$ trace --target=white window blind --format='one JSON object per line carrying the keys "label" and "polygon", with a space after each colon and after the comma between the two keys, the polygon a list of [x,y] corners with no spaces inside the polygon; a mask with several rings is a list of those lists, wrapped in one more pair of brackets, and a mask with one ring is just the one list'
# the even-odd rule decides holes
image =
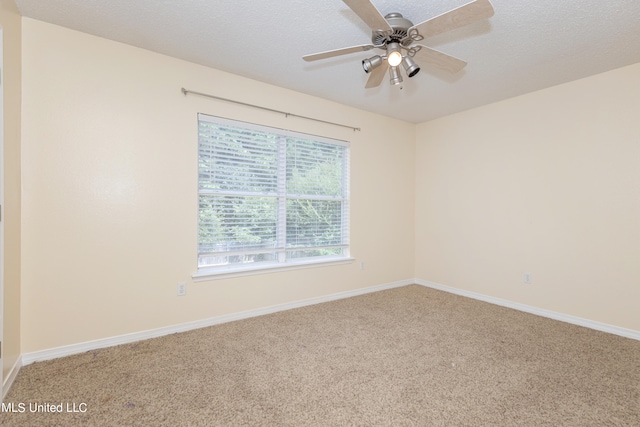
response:
{"label": "white window blind", "polygon": [[251,268],[344,258],[349,257],[349,144],[346,142],[199,114],[199,209],[198,232],[198,270],[215,270]]}

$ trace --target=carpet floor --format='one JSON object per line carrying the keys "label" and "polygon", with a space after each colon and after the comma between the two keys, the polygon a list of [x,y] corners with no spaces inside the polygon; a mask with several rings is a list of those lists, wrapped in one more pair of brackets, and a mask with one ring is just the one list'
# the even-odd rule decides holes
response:
{"label": "carpet floor", "polygon": [[640,342],[415,285],[403,287],[79,354],[23,367],[5,400],[0,426],[458,426],[640,426]]}

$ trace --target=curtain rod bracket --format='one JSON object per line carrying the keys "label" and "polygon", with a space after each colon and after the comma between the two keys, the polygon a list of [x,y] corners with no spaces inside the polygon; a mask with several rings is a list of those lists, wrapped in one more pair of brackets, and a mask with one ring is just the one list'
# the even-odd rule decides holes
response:
{"label": "curtain rod bracket", "polygon": [[295,117],[318,122],[346,128],[351,129],[355,132],[356,131],[361,131],[361,128],[346,125],[314,118],[295,114],[260,106],[243,102],[237,101],[230,99],[204,93],[181,88],[182,93],[185,95],[192,94],[210,98],[220,100],[263,110],[286,115],[284,118]]}

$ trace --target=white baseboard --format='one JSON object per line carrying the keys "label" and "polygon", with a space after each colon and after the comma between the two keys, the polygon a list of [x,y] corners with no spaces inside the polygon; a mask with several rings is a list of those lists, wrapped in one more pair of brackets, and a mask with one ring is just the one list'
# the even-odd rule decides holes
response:
{"label": "white baseboard", "polygon": [[640,340],[640,332],[552,311],[530,306],[430,282],[419,279],[410,279],[401,281],[348,291],[252,310],[195,321],[171,326],[85,342],[23,354],[12,369],[3,386],[3,393],[6,394],[21,367],[35,362],[48,360],[94,350],[138,341],[215,325],[312,305],[405,286],[412,284],[416,284],[474,299],[565,322],[633,339]]}
{"label": "white baseboard", "polygon": [[182,324],[106,338],[23,354],[21,363],[25,366],[35,362],[49,360],[89,351],[138,341],[215,325],[302,307],[356,296],[409,285],[416,282],[412,279],[401,281],[364,288],[327,295],[263,308],[225,315]]}
{"label": "white baseboard", "polygon": [[640,340],[640,331],[633,330],[594,321],[561,313],[539,308],[518,303],[473,292],[434,283],[419,279],[415,279],[414,283],[431,288],[482,301],[552,319],[592,329],[617,335],[636,340]]}
{"label": "white baseboard", "polygon": [[22,366],[22,358],[20,355],[16,361],[13,366],[10,370],[2,385],[2,397],[1,401],[4,401],[5,398],[17,376]]}

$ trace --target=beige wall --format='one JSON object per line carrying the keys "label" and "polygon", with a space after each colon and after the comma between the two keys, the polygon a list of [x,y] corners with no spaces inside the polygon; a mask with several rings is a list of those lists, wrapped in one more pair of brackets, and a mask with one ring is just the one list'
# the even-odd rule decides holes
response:
{"label": "beige wall", "polygon": [[[627,67],[419,125],[417,129],[416,166],[416,276],[421,279],[516,302],[639,331],[640,327],[640,159],[640,63]],[[523,272],[533,273],[533,285],[523,285]]]}
{"label": "beige wall", "polygon": [[[22,149],[22,354],[396,281],[413,277],[613,325],[640,330],[640,319],[635,306],[640,296],[640,222],[640,146],[636,115],[640,108],[640,64],[498,103],[416,126],[27,18],[22,21],[23,72]],[[199,112],[348,140],[352,142],[352,254],[358,260],[351,264],[196,283],[189,280],[196,267],[196,116]],[[195,96],[182,96],[181,87],[363,128],[357,132]],[[176,286],[182,280],[189,284],[187,297],[176,297]],[[534,285],[521,284],[524,271],[533,272]]]}
{"label": "beige wall", "polygon": [[[22,349],[25,353],[186,322],[411,278],[413,274],[413,202],[415,177],[413,167],[415,126],[297,93],[27,18],[23,20],[23,208]],[[196,114],[200,112],[349,140],[352,144],[352,255],[358,259],[353,264],[301,270],[198,283],[191,283],[190,276],[196,270],[197,158]],[[363,128],[358,132],[181,93],[181,87]],[[188,281],[187,297],[176,297],[177,282]],[[365,261],[365,270],[358,268],[361,260]]]}
{"label": "beige wall", "polygon": [[2,213],[4,225],[4,252],[3,339],[2,351],[3,367],[3,379],[7,378],[9,372],[20,356],[20,287],[21,273],[20,269],[21,251],[21,155],[20,151],[21,113],[21,19],[13,0],[0,0],[0,25],[3,35],[3,84],[4,98],[3,102],[4,146],[2,171],[4,175],[4,204]]}

